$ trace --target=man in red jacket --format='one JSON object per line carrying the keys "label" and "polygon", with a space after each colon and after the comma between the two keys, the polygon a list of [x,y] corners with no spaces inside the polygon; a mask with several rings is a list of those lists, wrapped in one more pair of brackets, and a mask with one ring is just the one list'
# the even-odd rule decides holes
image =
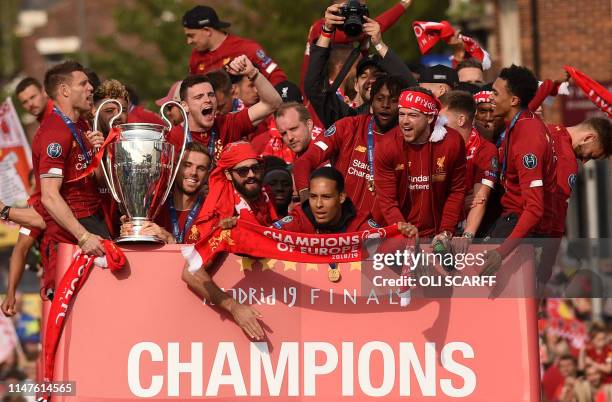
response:
{"label": "man in red jacket", "polygon": [[[180,89],[180,97],[188,115],[188,122],[191,136],[191,140],[199,142],[208,148],[208,153],[213,159],[213,166],[218,158],[224,146],[230,143],[241,139],[254,131],[254,126],[273,113],[282,102],[280,95],[264,76],[253,65],[247,57],[243,55],[231,61],[227,68],[231,72],[237,75],[245,75],[254,82],[260,96],[260,101],[254,105],[239,112],[222,115],[217,114],[217,100],[215,91],[206,75],[193,75],[183,80]],[[175,126],[168,135],[167,140],[180,149],[183,142],[183,126]]]}
{"label": "man in red jacket", "polygon": [[185,13],[183,17],[182,22],[187,39],[187,43],[193,47],[189,63],[190,74],[202,74],[222,68],[231,60],[236,57],[245,54],[267,79],[275,85],[287,80],[285,73],[266,53],[260,45],[254,41],[226,33],[222,30],[231,26],[226,22],[220,21],[215,10],[207,6],[198,5]]}
{"label": "man in red jacket", "polygon": [[[554,208],[554,200],[556,188],[556,175],[552,141],[546,127],[541,119],[527,109],[529,102],[533,99],[538,87],[538,81],[532,72],[524,67],[514,65],[501,70],[499,77],[495,80],[491,97],[495,116],[503,117],[507,125],[502,137],[502,143],[499,149],[500,167],[500,181],[506,191],[501,200],[503,210],[502,215],[494,224],[490,232],[490,238],[507,239],[500,247],[489,252],[483,271],[483,275],[490,275],[500,268],[502,260],[525,238],[548,236],[551,231],[551,224],[555,217]],[[542,276],[543,272],[538,272],[541,283],[547,279]]]}
{"label": "man in red jacket", "polygon": [[[309,198],[300,205],[292,210],[291,214],[272,224],[275,228],[288,231],[303,233],[319,233],[323,234],[330,233],[340,233],[360,231],[380,227],[368,214],[357,210],[345,192],[344,179],[339,171],[332,167],[322,167],[315,170],[310,176],[309,193]],[[407,236],[414,236],[418,233],[415,226],[402,222],[398,226],[399,230]]]}
{"label": "man in red jacket", "polygon": [[375,160],[376,200],[377,210],[381,211],[387,224],[398,222],[409,222],[417,227],[420,237],[434,237],[433,242],[442,242],[447,250],[463,211],[465,194],[466,156],[464,141],[458,132],[437,122],[440,104],[431,91],[418,87],[412,87],[402,92],[399,101],[399,127],[386,135],[377,145]]}
{"label": "man in red jacket", "polygon": [[296,160],[294,177],[296,187],[302,200],[307,200],[308,194],[309,176],[313,170],[320,166],[326,161],[332,161],[332,165],[344,175],[346,183],[346,192],[359,212],[370,212],[373,206],[374,196],[374,150],[378,147],[377,143],[397,124],[397,104],[399,95],[406,82],[403,78],[394,76],[384,76],[377,79],[372,88],[372,114],[354,116],[341,119],[331,126],[309,146],[307,151]]}

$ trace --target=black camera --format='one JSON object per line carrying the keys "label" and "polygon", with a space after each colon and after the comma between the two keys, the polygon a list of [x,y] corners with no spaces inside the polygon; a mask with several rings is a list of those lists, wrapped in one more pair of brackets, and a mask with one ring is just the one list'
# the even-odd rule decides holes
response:
{"label": "black camera", "polygon": [[343,25],[339,26],[339,29],[345,32],[347,36],[352,37],[359,36],[363,31],[363,25],[365,21],[364,16],[369,16],[369,12],[367,7],[365,4],[361,4],[359,0],[350,0],[340,8],[338,15],[343,16],[345,19]]}

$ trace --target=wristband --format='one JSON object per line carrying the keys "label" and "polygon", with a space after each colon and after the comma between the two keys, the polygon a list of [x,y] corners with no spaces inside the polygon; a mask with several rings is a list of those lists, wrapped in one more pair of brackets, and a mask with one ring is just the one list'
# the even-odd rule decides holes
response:
{"label": "wristband", "polygon": [[378,43],[380,44],[375,45],[375,50],[380,53],[383,49],[385,45],[383,42]]}
{"label": "wristband", "polygon": [[260,73],[258,69],[255,69],[256,73],[251,76],[246,77],[251,81],[253,81],[258,77],[259,73]]}
{"label": "wristband", "polygon": [[332,33],[331,32],[327,32],[323,30],[322,29],[321,36],[329,39],[333,38],[332,37]]}
{"label": "wristband", "polygon": [[322,25],[321,29],[323,33],[332,34],[335,30],[336,29],[328,30],[325,28],[325,25]]}
{"label": "wristband", "polygon": [[78,241],[78,246],[81,247],[89,239],[91,235],[89,232],[85,232],[80,238]]}
{"label": "wristband", "polygon": [[11,207],[11,206],[6,205],[0,212],[0,217],[1,219],[6,221],[8,220]]}

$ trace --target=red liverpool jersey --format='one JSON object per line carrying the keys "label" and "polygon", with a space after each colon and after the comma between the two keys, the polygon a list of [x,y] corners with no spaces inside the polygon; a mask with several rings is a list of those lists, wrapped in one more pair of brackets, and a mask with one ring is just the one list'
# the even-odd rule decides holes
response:
{"label": "red liverpool jersey", "polygon": [[456,130],[446,127],[447,133],[440,141],[416,145],[406,143],[399,127],[389,132],[376,148],[375,167],[376,195],[376,210],[382,213],[387,225],[402,221],[409,222],[418,228],[420,236],[430,237],[444,231],[454,232],[463,210],[465,195],[466,157],[464,140]]}
{"label": "red liverpool jersey", "polygon": [[556,175],[556,209],[555,207],[556,216],[552,223],[552,227],[553,237],[561,237],[565,230],[565,224],[569,200],[576,183],[578,168],[578,163],[572,145],[572,141],[569,133],[566,128],[560,125],[549,125],[548,128],[553,140],[553,147],[557,158]]}
{"label": "red liverpool jersey", "polygon": [[193,50],[189,62],[190,74],[204,74],[208,72],[221,69],[234,58],[245,54],[250,60],[271,83],[275,85],[287,80],[287,76],[274,60],[268,56],[261,46],[257,42],[230,34],[228,34],[225,39],[218,48],[213,51],[201,51]]}
{"label": "red liverpool jersey", "polygon": [[[312,171],[327,161],[331,161],[333,166],[345,177],[345,190],[359,212],[370,212],[373,206],[374,192],[370,190],[370,183],[372,176],[368,154],[368,134],[370,121],[374,119],[372,115],[360,115],[341,119],[327,129],[324,133],[311,143],[307,151],[295,161],[295,171],[294,176],[296,189],[300,191],[309,187],[309,176]],[[386,134],[377,133],[373,128],[373,140],[375,150],[378,143]]]}
{"label": "red liverpool jersey", "polygon": [[[77,219],[84,218],[96,214],[100,207],[100,196],[95,178],[93,174],[75,182],[67,183],[69,181],[78,177],[87,166],[87,158],[92,158],[92,148],[84,137],[84,133],[89,129],[88,123],[81,119],[75,125],[84,148],[83,150],[60,116],[52,112],[42,123],[35,135],[33,142],[32,153],[33,168],[37,186],[40,190],[40,179],[47,177],[61,177],[63,181],[60,193]],[[76,243],[78,241],[72,235],[56,223],[43,207],[43,217],[47,225],[47,233],[51,239],[60,242]]]}
{"label": "red liverpool jersey", "polygon": [[[505,138],[499,149],[499,154],[501,170],[500,174],[501,182],[505,190],[501,200],[504,215],[515,213],[519,218],[518,223],[509,237],[514,238],[523,238],[531,234],[549,234],[551,230],[551,223],[554,218],[554,200],[556,189],[556,170],[551,138],[542,120],[531,111],[523,111],[515,126]],[[510,143],[508,148],[508,139]]]}

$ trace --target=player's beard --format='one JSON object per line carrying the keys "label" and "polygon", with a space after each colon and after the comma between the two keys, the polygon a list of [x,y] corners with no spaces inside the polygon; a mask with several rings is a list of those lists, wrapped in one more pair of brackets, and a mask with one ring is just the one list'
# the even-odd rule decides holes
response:
{"label": "player's beard", "polygon": [[248,200],[256,200],[261,192],[261,180],[254,177],[253,178],[245,179],[244,183],[246,184],[247,181],[252,180],[258,184],[256,189],[250,190],[247,189],[246,186],[240,183],[232,177],[232,181],[235,188],[242,196]]}

